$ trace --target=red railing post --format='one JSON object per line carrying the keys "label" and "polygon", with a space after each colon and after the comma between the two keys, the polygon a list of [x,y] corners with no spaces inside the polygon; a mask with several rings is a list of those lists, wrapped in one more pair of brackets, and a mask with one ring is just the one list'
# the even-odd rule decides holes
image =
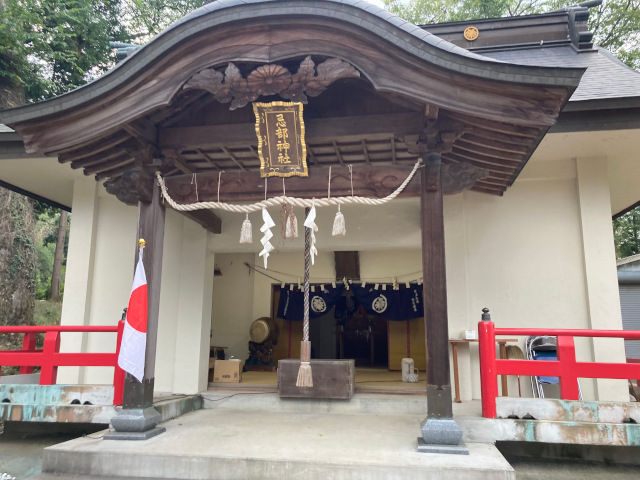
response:
{"label": "red railing post", "polygon": [[[26,332],[23,338],[23,342],[22,351],[28,351],[32,352],[36,351],[36,332]],[[32,366],[21,366],[19,372],[21,374],[29,374],[33,373],[34,367]]]}
{"label": "red railing post", "polygon": [[571,336],[564,336],[562,335],[557,337],[557,354],[560,365],[561,372],[560,379],[561,398],[568,400],[579,400],[579,391],[578,380],[576,372],[576,362],[574,338]]}
{"label": "red railing post", "polygon": [[60,343],[60,331],[48,331],[45,336],[43,350],[40,380],[40,385],[56,385],[57,373],[58,368],[55,362],[55,354],[59,353]]}
{"label": "red railing post", "polygon": [[498,395],[498,388],[496,368],[496,357],[495,326],[488,314],[488,310],[484,308],[485,313],[482,318],[489,318],[478,323],[479,341],[480,374],[481,380],[482,412],[483,417],[488,418],[496,418],[496,399]]}
{"label": "red railing post", "polygon": [[114,390],[113,405],[121,405],[123,401],[125,375],[125,371],[120,368],[118,364],[118,360],[124,327],[125,321],[121,320],[118,322],[117,339],[115,359],[114,379],[113,380]]}

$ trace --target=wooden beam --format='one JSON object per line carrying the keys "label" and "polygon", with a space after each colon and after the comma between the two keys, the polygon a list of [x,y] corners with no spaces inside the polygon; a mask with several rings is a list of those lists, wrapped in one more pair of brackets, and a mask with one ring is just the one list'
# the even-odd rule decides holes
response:
{"label": "wooden beam", "polygon": [[71,162],[71,168],[77,169],[78,168],[83,168],[94,164],[99,163],[105,162],[119,157],[123,155],[129,156],[125,151],[120,149],[117,149],[108,154],[102,155],[94,155],[77,160]]}
{"label": "wooden beam", "polygon": [[498,165],[494,163],[489,163],[484,161],[476,160],[474,156],[472,155],[457,154],[456,152],[451,152],[446,154],[446,159],[450,159],[456,162],[466,162],[479,167],[486,168],[493,172],[498,172],[508,174],[514,174],[519,171],[517,166],[502,165]]}
{"label": "wooden beam", "polygon": [[[422,129],[422,119],[420,113],[402,113],[396,114],[356,116],[305,120],[306,143],[339,140],[345,137],[367,137],[375,135],[391,136],[395,135],[416,134]],[[161,148],[178,148],[227,145],[236,144],[255,144],[257,140],[255,132],[255,124],[232,124],[189,127],[159,128],[159,143]]]}
{"label": "wooden beam", "polygon": [[395,141],[395,137],[392,137],[391,140],[391,146],[392,160],[392,164],[397,164],[396,145]]}
{"label": "wooden beam", "polygon": [[81,148],[75,148],[71,150],[63,152],[59,152],[59,163],[65,163],[72,162],[89,156],[93,156],[110,149],[130,140],[129,136],[123,133],[121,133],[101,142],[99,142],[95,145],[84,146]]}
{"label": "wooden beam", "polygon": [[338,160],[341,166],[344,166],[344,162],[339,148],[336,141],[334,140],[333,139],[332,143]]}
{"label": "wooden beam", "polygon": [[194,221],[200,225],[208,231],[214,234],[222,234],[222,221],[215,213],[210,210],[196,210],[198,211],[186,212],[179,212]]}
{"label": "wooden beam", "polygon": [[95,177],[97,181],[105,180],[106,179],[118,177],[128,170],[135,166],[135,162],[136,161],[132,160],[129,162],[121,165],[112,169],[106,170],[98,173]]}
{"label": "wooden beam", "polygon": [[117,159],[113,159],[103,162],[91,165],[84,168],[84,175],[88,176],[105,171],[110,171],[118,168],[124,165],[128,165],[131,163],[132,159],[127,153],[121,152],[121,156]]}
{"label": "wooden beam", "polygon": [[363,139],[361,143],[362,144],[362,148],[365,159],[365,163],[368,165],[370,164],[370,160],[368,151],[367,144],[365,139]]}
{"label": "wooden beam", "polygon": [[[412,166],[363,166],[353,167],[353,181],[354,195],[379,198],[392,193],[406,178],[412,170]],[[226,172],[221,175],[220,192],[220,202],[256,201],[264,199],[264,181],[257,172],[235,172]],[[329,167],[315,167],[310,169],[308,177],[292,177],[285,179],[287,196],[305,198],[320,198],[326,196],[329,177]],[[164,178],[172,198],[179,203],[191,203],[196,202],[195,187],[191,174]],[[217,201],[218,187],[218,172],[197,174],[198,201]],[[333,197],[351,195],[351,179],[348,167],[337,167],[332,167],[331,190]],[[419,196],[419,181],[416,174],[401,196]],[[281,181],[270,181],[268,187],[269,196],[281,196],[283,192]]]}
{"label": "wooden beam", "polygon": [[318,165],[318,162],[314,154],[311,146],[309,145],[307,145],[307,152],[308,156],[310,159],[312,164],[314,165]]}
{"label": "wooden beam", "polygon": [[447,118],[459,121],[471,126],[480,128],[486,130],[494,131],[506,134],[510,136],[523,137],[532,139],[538,137],[542,128],[514,125],[484,118],[474,117],[458,113],[447,111]]}
{"label": "wooden beam", "polygon": [[426,157],[426,166],[420,173],[422,182],[421,195],[422,256],[423,274],[423,297],[427,363],[427,418],[453,418],[450,380],[449,347],[445,252],[443,200],[441,177],[441,154],[431,153]]}
{"label": "wooden beam", "polygon": [[[332,167],[331,176],[331,197],[351,196],[353,183],[353,195],[374,198],[382,198],[395,191],[411,172],[414,166],[406,165],[365,166],[361,164],[353,167],[353,178],[350,174],[348,167]],[[192,175],[183,175],[164,178],[171,199],[180,204],[214,201],[218,200],[218,172],[198,173],[195,184]],[[220,179],[219,200],[225,202],[258,201],[264,199],[264,179],[260,178],[256,172],[234,172],[222,172]],[[309,177],[292,177],[285,179],[287,196],[302,198],[324,198],[327,194],[327,188],[329,177],[329,167],[317,167],[309,170]],[[442,165],[442,176],[446,181],[443,185],[443,194],[453,194],[472,187],[473,182],[484,177],[478,175],[480,171],[476,168],[464,168],[465,162]],[[398,196],[403,197],[412,197],[419,196],[421,191],[420,177],[417,173]],[[282,182],[270,181],[268,187],[269,197],[281,196],[283,192]],[[508,181],[504,180],[505,189]]]}
{"label": "wooden beam", "polygon": [[123,129],[128,133],[141,142],[157,146],[158,140],[158,131],[157,127],[147,120],[142,118],[123,126]]}
{"label": "wooden beam", "polygon": [[235,155],[228,150],[225,146],[220,147],[227,156],[242,170],[245,171],[247,170],[245,166],[241,164]]}
{"label": "wooden beam", "polygon": [[519,170],[524,163],[524,160],[510,160],[497,158],[489,155],[485,155],[462,148],[457,148],[456,144],[451,152],[451,153],[469,160],[475,160],[484,162],[489,164],[503,166],[511,167],[515,170]]}
{"label": "wooden beam", "polygon": [[486,144],[481,146],[462,140],[460,140],[453,145],[456,150],[464,150],[476,154],[485,155],[500,160],[504,160],[516,163],[522,163],[526,157],[524,154],[508,152],[488,147]]}

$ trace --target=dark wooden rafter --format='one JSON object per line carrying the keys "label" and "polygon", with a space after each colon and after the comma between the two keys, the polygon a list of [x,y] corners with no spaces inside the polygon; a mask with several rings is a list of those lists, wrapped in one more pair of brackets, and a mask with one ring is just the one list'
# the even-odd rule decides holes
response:
{"label": "dark wooden rafter", "polygon": [[228,148],[224,146],[219,147],[223,150],[223,151],[233,162],[236,165],[240,168],[240,170],[244,171],[248,170],[246,168],[238,159],[234,154],[230,152]]}
{"label": "dark wooden rafter", "polygon": [[467,144],[485,148],[490,148],[499,152],[514,153],[512,154],[526,155],[529,153],[530,147],[529,145],[518,145],[511,143],[499,141],[495,140],[494,135],[482,137],[464,132],[460,138],[458,145]]}
{"label": "dark wooden rafter", "polygon": [[110,153],[99,155],[101,154],[96,155],[88,156],[81,159],[77,160],[71,162],[71,167],[75,169],[87,167],[95,164],[113,160],[119,158],[124,155],[128,155],[124,150],[120,149],[112,149]]}
{"label": "dark wooden rafter", "polygon": [[480,146],[476,144],[470,143],[461,139],[456,142],[454,148],[457,150],[463,150],[475,155],[477,154],[491,157],[497,160],[511,162],[515,164],[520,164],[525,157],[525,155],[492,148],[486,146],[486,141],[484,146]]}
{"label": "dark wooden rafter", "polygon": [[335,153],[335,155],[338,161],[341,166],[344,166],[344,162],[340,149],[335,140],[332,143]]}
{"label": "dark wooden rafter", "polygon": [[[221,169],[217,163],[204,151],[200,149],[196,148],[195,150],[210,164],[215,168],[218,170],[222,170]],[[259,157],[258,155],[255,151],[252,146],[249,146],[250,151],[255,154],[255,156],[259,161]]]}
{"label": "dark wooden rafter", "polygon": [[131,161],[114,168],[102,171],[95,176],[96,180],[98,181],[115,178],[121,176],[125,172],[133,167],[135,164],[134,160]]}
{"label": "dark wooden rafter", "polygon": [[307,153],[308,157],[313,165],[318,165],[318,162],[313,152],[313,150],[311,146],[307,145]]}
{"label": "dark wooden rafter", "polygon": [[365,163],[368,165],[370,165],[370,160],[367,145],[366,139],[365,141],[363,138],[362,143],[362,151],[365,159]]}
{"label": "dark wooden rafter", "polygon": [[506,122],[502,122],[454,112],[447,112],[447,118],[461,123],[470,127],[506,134],[511,139],[519,137],[531,139],[536,139],[539,135],[540,127],[530,127],[518,125],[513,125]]}
{"label": "dark wooden rafter", "polygon": [[450,152],[444,155],[443,154],[443,159],[450,160],[457,162],[466,162],[479,167],[488,169],[489,171],[494,172],[509,174],[515,174],[518,168],[509,166],[492,163],[485,162],[476,160],[474,156],[469,156],[468,158],[465,156],[459,155],[454,152]]}
{"label": "dark wooden rafter", "polygon": [[57,152],[59,163],[66,163],[96,155],[114,148],[130,140],[130,136],[123,132],[119,132],[114,135],[100,139],[98,142],[85,144],[79,147],[75,147],[72,149]]}
{"label": "dark wooden rafter", "polygon": [[125,153],[124,152],[121,156],[115,159],[111,159],[100,163],[91,165],[84,168],[84,175],[90,175],[99,174],[103,172],[118,170],[124,166],[130,165],[133,160],[131,156]]}
{"label": "dark wooden rafter", "polygon": [[188,174],[196,173],[196,170],[190,166],[184,161],[181,158],[179,153],[174,150],[169,150],[167,149],[162,151],[163,156],[171,161],[174,166],[183,173]]}
{"label": "dark wooden rafter", "polygon": [[156,126],[146,119],[139,119],[127,124],[122,128],[140,142],[152,145],[157,146],[158,142],[158,130]]}
{"label": "dark wooden rafter", "polygon": [[392,162],[394,165],[397,164],[396,148],[396,144],[395,137],[392,137],[391,140],[391,158]]}

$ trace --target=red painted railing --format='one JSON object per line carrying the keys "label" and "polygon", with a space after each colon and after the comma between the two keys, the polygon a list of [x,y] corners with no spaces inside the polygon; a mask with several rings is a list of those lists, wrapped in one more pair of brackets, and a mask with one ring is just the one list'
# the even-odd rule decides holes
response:
{"label": "red painted railing", "polygon": [[[19,366],[21,374],[32,373],[35,366],[40,366],[40,385],[52,385],[56,384],[58,366],[95,366],[114,367],[113,385],[114,389],[113,405],[122,405],[125,373],[117,363],[124,325],[124,321],[120,320],[116,326],[20,326],[0,327],[0,334],[17,333],[23,333],[23,349],[19,350],[0,351],[0,366]],[[66,332],[78,333],[83,332],[104,332],[117,333],[116,353],[68,353],[60,352],[60,334]],[[36,337],[37,333],[44,333],[45,337],[42,350],[36,349]]]}
{"label": "red painted railing", "polygon": [[[482,415],[487,418],[496,418],[496,399],[498,395],[497,375],[546,376],[559,377],[561,398],[568,400],[579,400],[578,378],[590,378],[629,379],[640,378],[640,364],[628,363],[576,362],[574,337],[607,338],[618,338],[632,340],[640,340],[640,331],[608,330],[495,328],[494,322],[481,320],[478,324],[482,405]],[[502,336],[557,336],[557,361],[509,359],[496,359],[495,335]]]}

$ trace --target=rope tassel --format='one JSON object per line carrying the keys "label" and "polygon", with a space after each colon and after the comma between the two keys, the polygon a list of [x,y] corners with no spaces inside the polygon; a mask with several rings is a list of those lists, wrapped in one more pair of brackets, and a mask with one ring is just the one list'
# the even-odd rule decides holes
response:
{"label": "rope tassel", "polygon": [[335,217],[332,232],[332,236],[346,236],[346,229],[345,220],[344,216],[340,210],[340,205],[338,205],[338,211]]}
{"label": "rope tassel", "polygon": [[312,370],[309,362],[301,362],[301,364],[298,373],[296,384],[297,387],[309,388],[314,386],[313,385]]}
{"label": "rope tassel", "polygon": [[313,385],[312,369],[310,364],[311,342],[309,341],[304,341],[304,339],[301,343],[301,361],[298,373],[296,384],[297,387],[309,388],[314,386]]}
{"label": "rope tassel", "polygon": [[252,225],[247,213],[242,225],[240,239],[239,244],[253,244],[252,233]]}

